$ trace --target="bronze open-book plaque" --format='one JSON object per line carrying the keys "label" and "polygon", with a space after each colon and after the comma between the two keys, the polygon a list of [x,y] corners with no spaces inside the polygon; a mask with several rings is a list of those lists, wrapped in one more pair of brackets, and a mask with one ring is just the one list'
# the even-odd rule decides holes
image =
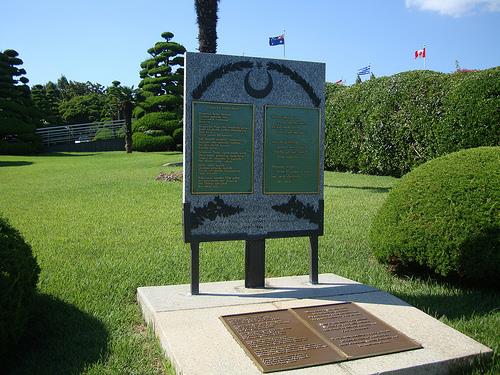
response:
{"label": "bronze open-book plaque", "polygon": [[233,336],[263,373],[293,369],[325,364],[422,348],[420,344],[385,323],[354,303],[342,303],[242,314],[221,316],[221,319]]}

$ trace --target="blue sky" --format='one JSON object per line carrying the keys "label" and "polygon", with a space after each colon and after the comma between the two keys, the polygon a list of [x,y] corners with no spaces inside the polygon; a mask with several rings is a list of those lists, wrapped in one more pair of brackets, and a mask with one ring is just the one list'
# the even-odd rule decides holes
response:
{"label": "blue sky", "polygon": [[[275,58],[283,58],[283,46],[269,47],[267,38],[286,32],[286,59],[326,62],[328,81],[334,82],[342,78],[349,84],[353,84],[358,69],[370,63],[375,76],[391,75],[403,71],[423,68],[423,59],[414,60],[414,51],[426,45],[427,55],[426,65],[428,69],[444,72],[454,71],[456,59],[462,68],[482,69],[500,65],[500,0],[308,0],[221,0],[219,7],[218,40],[218,53]],[[164,30],[175,33],[174,40],[184,45],[188,51],[197,51],[197,24],[192,0],[162,1],[116,0],[24,0],[3,2],[2,7],[2,20],[0,24],[0,50],[11,48],[19,52],[31,84],[56,81],[63,73],[69,80],[98,82],[108,87],[113,80],[137,87],[141,62],[148,57],[146,50],[161,39],[160,35]]]}

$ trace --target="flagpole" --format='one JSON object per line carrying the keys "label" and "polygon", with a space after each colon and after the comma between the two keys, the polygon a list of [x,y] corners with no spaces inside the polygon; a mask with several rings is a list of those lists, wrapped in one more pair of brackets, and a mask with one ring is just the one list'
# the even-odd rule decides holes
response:
{"label": "flagpole", "polygon": [[285,60],[285,46],[286,42],[285,33],[285,29],[283,29],[283,36],[284,40],[283,47],[283,57]]}
{"label": "flagpole", "polygon": [[423,61],[424,59],[424,70],[426,70],[426,49],[425,49],[426,47],[424,44],[424,51],[425,51]]}

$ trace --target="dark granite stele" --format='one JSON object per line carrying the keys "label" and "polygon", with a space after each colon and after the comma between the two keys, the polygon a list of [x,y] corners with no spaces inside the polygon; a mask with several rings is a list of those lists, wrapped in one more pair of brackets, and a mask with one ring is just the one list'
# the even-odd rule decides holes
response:
{"label": "dark granite stele", "polygon": [[[302,236],[318,236],[323,234],[323,168],[325,64],[321,63],[187,52],[185,57],[184,108],[184,155],[183,216],[184,242],[198,242],[228,240],[251,240],[271,238]],[[265,110],[270,106],[300,111],[313,109],[318,111],[320,121],[309,128],[307,123],[297,123],[297,118],[286,119],[291,135],[284,143],[292,144],[291,153],[297,152],[297,159],[308,145],[300,145],[300,132],[292,132],[298,130],[305,132],[319,129],[316,139],[319,146],[316,154],[312,155],[317,172],[311,173],[303,167],[295,170],[280,166],[286,178],[297,178],[296,173],[315,176],[315,191],[279,191],[271,194],[264,192],[264,175],[279,176],[273,171],[264,171]],[[238,179],[238,170],[231,162],[251,157],[253,187],[248,191],[231,191],[230,184]],[[235,104],[251,105],[253,109],[253,127],[239,124],[236,116],[230,116]],[[241,144],[252,141],[252,155],[246,154],[239,159],[237,150],[232,150],[230,144]],[[213,105],[214,110],[208,114],[193,113],[194,103]],[[196,135],[206,137],[202,140],[196,139],[197,150],[193,150],[193,133],[196,125]],[[217,164],[224,152],[234,155]],[[220,170],[225,171],[228,177],[216,173]],[[285,183],[276,176],[277,183]],[[305,150],[305,157],[311,156]]]}

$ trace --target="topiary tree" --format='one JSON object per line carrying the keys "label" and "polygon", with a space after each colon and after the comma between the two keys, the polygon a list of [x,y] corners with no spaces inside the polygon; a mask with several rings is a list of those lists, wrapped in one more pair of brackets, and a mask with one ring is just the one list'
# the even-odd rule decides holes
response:
{"label": "topiary tree", "polygon": [[218,18],[217,14],[218,10],[218,4],[219,0],[195,0],[195,8],[197,16],[197,20],[199,31],[198,37],[199,43],[199,51],[207,53],[216,53],[217,45],[217,34],[216,27]]}
{"label": "topiary tree", "polygon": [[36,286],[40,269],[33,255],[30,245],[26,243],[20,233],[8,223],[6,219],[0,217],[0,330],[0,358],[3,358],[7,351],[17,344],[22,335],[26,322],[30,315],[30,310],[36,291]]}
{"label": "topiary tree", "polygon": [[484,283],[499,283],[500,276],[500,147],[482,147],[452,153],[425,163],[403,177],[391,191],[387,199],[373,220],[370,236],[371,246],[374,254],[379,261],[394,266],[410,267],[416,265],[425,267],[441,275],[454,275]]}
{"label": "topiary tree", "polygon": [[0,53],[0,154],[20,154],[37,152],[41,148],[41,143],[39,137],[35,135],[35,130],[39,122],[38,113],[32,101],[30,89],[27,83],[30,81],[25,77],[26,71],[19,67],[23,62],[18,56],[17,52],[13,50],[6,50]]}
{"label": "topiary tree", "polygon": [[166,40],[157,43],[151,48],[147,50],[151,57],[141,63],[141,67],[140,76],[142,80],[139,84],[139,96],[137,106],[134,113],[138,118],[148,113],[159,112],[170,112],[175,113],[181,116],[182,110],[183,78],[183,68],[184,62],[183,53],[187,50],[181,45],[171,40],[175,35],[169,32],[165,32],[160,35]]}
{"label": "topiary tree", "polygon": [[173,132],[172,136],[176,145],[180,145],[180,148],[182,148],[183,138],[183,130],[182,128],[178,128]]}
{"label": "topiary tree", "polygon": [[[149,130],[160,130],[165,132],[154,132],[154,136],[150,134],[146,137],[137,136],[132,139],[142,140],[133,148],[139,151],[149,151],[152,147],[140,147],[153,137],[167,136],[171,137],[173,130],[181,126],[182,112],[183,77],[184,54],[185,48],[181,45],[172,41],[174,35],[168,31],[161,34],[165,41],[157,43],[147,51],[152,57],[141,63],[140,77],[139,90],[137,104],[134,110],[134,116],[138,118],[139,125],[133,127],[134,133]],[[172,143],[169,138],[163,149],[170,149]],[[158,149],[158,143],[156,139],[154,148]],[[170,131],[165,131],[171,128],[174,123],[174,128]]]}

